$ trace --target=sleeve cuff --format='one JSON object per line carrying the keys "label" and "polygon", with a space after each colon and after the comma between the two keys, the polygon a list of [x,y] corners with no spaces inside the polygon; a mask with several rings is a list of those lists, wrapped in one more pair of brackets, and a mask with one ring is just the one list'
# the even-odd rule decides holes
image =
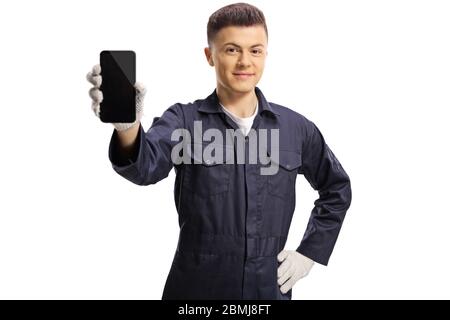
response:
{"label": "sleeve cuff", "polygon": [[302,242],[298,248],[295,250],[301,254],[322,265],[327,266],[329,261],[330,255],[331,254],[326,254],[319,248],[312,248],[312,246],[308,245],[303,242]]}
{"label": "sleeve cuff", "polygon": [[143,129],[141,124],[140,124],[136,143],[136,147],[133,154],[128,158],[123,157],[119,150],[120,147],[118,139],[118,134],[115,128],[111,137],[109,148],[109,157],[110,161],[115,168],[119,168],[123,169],[130,166],[134,165],[139,157],[141,151],[142,145],[142,138],[144,135]]}

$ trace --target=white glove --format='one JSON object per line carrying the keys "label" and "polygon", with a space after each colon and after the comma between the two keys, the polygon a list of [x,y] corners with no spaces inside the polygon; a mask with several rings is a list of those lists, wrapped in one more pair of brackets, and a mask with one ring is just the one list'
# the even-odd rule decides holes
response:
{"label": "white glove", "polygon": [[278,279],[278,283],[280,287],[280,291],[284,294],[288,292],[294,285],[298,280],[306,276],[312,268],[314,261],[307,257],[295,251],[282,250],[278,255],[277,258],[279,262],[282,262],[278,269],[277,273]]}
{"label": "white glove", "polygon": [[[89,82],[95,86],[89,90],[89,94],[92,100],[92,109],[98,118],[100,115],[100,104],[103,99],[103,95],[101,90],[99,89],[102,82],[101,69],[100,65],[98,64],[93,67],[92,71],[89,72],[86,77]],[[140,121],[143,115],[143,101],[146,93],[146,89],[140,82],[136,82],[134,86],[136,93],[136,118],[135,122],[131,123],[111,123],[116,129],[118,131],[122,131],[127,129],[131,127]]]}

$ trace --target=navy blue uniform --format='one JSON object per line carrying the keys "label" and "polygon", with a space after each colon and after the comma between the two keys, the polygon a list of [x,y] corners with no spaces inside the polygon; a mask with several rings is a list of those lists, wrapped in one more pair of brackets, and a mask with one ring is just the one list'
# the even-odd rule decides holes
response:
{"label": "navy blue uniform", "polygon": [[[180,233],[178,245],[163,293],[163,299],[291,299],[292,291],[282,294],[277,283],[278,253],[284,249],[295,207],[295,186],[297,174],[302,174],[319,194],[311,214],[306,231],[297,251],[318,263],[327,265],[351,199],[351,188],[348,176],[313,122],[291,109],[267,101],[260,89],[255,87],[259,108],[253,124],[253,129],[279,129],[279,171],[273,175],[261,175],[261,168],[269,165],[260,163],[249,163],[247,151],[245,164],[226,164],[196,159],[201,164],[190,163],[174,164],[171,159],[172,147],[180,142],[171,140],[172,131],[181,128],[187,129],[194,138],[194,121],[201,121],[203,130],[216,128],[226,136],[225,129],[238,129],[237,125],[221,110],[215,89],[208,97],[186,104],[176,103],[166,110],[161,117],[156,117],[146,133],[140,125],[135,155],[128,159],[123,159],[119,153],[117,131],[113,132],[109,147],[109,157],[114,170],[123,177],[138,185],[154,184],[168,176],[171,169],[175,167],[174,197],[179,218]],[[223,148],[225,157],[237,156],[236,141],[229,144],[224,141]],[[272,151],[267,147],[268,160]],[[209,142],[193,142],[205,145]],[[236,152],[225,152],[231,148]],[[194,152],[189,155],[195,158]]]}

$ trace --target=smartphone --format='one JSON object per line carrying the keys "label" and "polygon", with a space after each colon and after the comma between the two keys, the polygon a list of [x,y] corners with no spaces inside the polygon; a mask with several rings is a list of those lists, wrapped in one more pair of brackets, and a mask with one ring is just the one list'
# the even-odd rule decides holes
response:
{"label": "smartphone", "polygon": [[136,79],[136,56],[134,51],[123,51],[105,50],[100,53],[100,61],[102,81],[100,88],[103,94],[103,100],[100,104],[100,118],[102,122],[113,123],[133,123],[136,119],[136,94],[134,86]]}

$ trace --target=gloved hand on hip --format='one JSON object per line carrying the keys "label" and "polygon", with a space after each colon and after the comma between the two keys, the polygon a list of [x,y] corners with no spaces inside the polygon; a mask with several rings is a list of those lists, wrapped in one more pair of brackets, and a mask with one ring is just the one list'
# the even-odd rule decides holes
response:
{"label": "gloved hand on hip", "polygon": [[[89,90],[89,94],[92,100],[92,109],[98,118],[100,116],[100,104],[103,99],[103,95],[100,86],[102,82],[101,69],[100,65],[96,64],[92,69],[86,76],[87,80],[94,86]],[[146,88],[140,83],[136,82],[134,86],[136,91],[136,118],[135,122],[131,123],[115,123],[111,124],[116,128],[117,131],[122,131],[128,129],[140,121],[143,115],[143,103],[146,92]]]}
{"label": "gloved hand on hip", "polygon": [[278,269],[277,273],[278,279],[278,283],[280,287],[280,291],[284,294],[288,292],[294,285],[298,280],[306,276],[312,268],[314,261],[296,251],[283,250],[278,254],[277,258],[279,262],[282,262]]}

